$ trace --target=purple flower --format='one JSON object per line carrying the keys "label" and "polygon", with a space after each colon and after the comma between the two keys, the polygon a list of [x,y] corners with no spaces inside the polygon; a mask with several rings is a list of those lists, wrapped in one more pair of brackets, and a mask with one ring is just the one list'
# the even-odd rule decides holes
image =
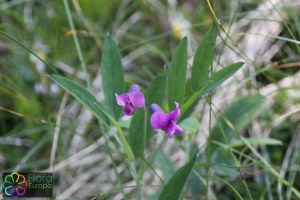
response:
{"label": "purple flower", "polygon": [[150,117],[150,122],[153,129],[156,130],[160,129],[166,132],[167,133],[169,138],[172,138],[174,134],[176,135],[182,133],[183,131],[175,122],[180,116],[179,103],[175,102],[176,107],[172,112],[168,113],[164,113],[161,109],[157,104],[151,104],[149,108],[152,114],[151,119]]}
{"label": "purple flower", "polygon": [[129,89],[128,93],[126,93],[119,95],[115,94],[116,98],[117,104],[124,107],[123,112],[124,115],[132,115],[136,109],[137,108],[139,107],[140,108],[144,107],[145,101],[145,99],[143,93],[140,92],[140,88],[138,85],[134,84],[129,88]]}

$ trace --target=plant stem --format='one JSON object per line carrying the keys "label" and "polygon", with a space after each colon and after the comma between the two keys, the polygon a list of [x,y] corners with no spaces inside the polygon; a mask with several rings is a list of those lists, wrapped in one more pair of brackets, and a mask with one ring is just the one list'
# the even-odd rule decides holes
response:
{"label": "plant stem", "polygon": [[207,3],[210,11],[213,16],[213,17],[215,21],[221,29],[230,40],[233,44],[235,46],[237,46],[236,42],[234,40],[225,30],[217,17],[211,5],[209,0],[207,0]]}
{"label": "plant stem", "polygon": [[[105,140],[105,146],[109,155],[110,158],[112,162],[113,170],[116,176],[118,185],[119,185],[120,192],[123,194],[123,198],[126,199],[127,199],[126,195],[124,191],[121,178],[118,172],[117,173],[117,168],[114,158],[113,160],[113,156],[111,152],[111,149],[108,142],[109,140],[109,139],[106,134],[103,134],[103,136]],[[100,131],[103,133],[104,133],[104,129],[102,125],[101,126],[100,122],[98,123]]]}
{"label": "plant stem", "polygon": [[243,175],[240,168],[238,168],[240,175],[240,176],[242,180],[242,182],[245,188],[250,199],[253,200],[253,198],[247,184]]}
{"label": "plant stem", "polygon": [[143,139],[143,152],[141,152],[141,153],[143,157],[141,160],[141,163],[139,168],[138,173],[136,177],[136,186],[137,184],[136,193],[136,199],[140,199],[142,198],[141,189],[141,184],[140,182],[143,176],[145,170],[146,164],[144,159],[145,157],[144,150],[146,146],[147,127],[147,110],[145,106],[144,107],[144,122]]}
{"label": "plant stem", "polygon": [[78,39],[76,30],[75,29],[70,10],[69,5],[67,0],[64,0],[64,3],[69,23],[72,33],[73,38],[77,52],[80,62],[82,69],[86,77],[86,81],[87,85],[89,91],[92,92],[92,87],[89,74],[88,74],[86,66],[81,49]]}
{"label": "plant stem", "polygon": [[146,149],[146,144],[147,130],[147,109],[144,105],[144,126],[143,141],[143,152],[142,152],[145,157],[144,152],[145,147]]}

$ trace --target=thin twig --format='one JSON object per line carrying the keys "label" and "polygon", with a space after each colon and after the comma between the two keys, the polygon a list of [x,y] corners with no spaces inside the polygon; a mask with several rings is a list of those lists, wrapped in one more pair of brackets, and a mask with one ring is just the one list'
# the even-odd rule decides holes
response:
{"label": "thin twig", "polygon": [[64,112],[65,114],[65,109],[66,103],[68,99],[69,95],[67,92],[65,92],[61,103],[59,109],[57,117],[56,124],[54,132],[52,146],[50,160],[49,168],[53,170],[50,171],[54,172],[54,168],[53,168],[55,160],[55,158],[57,147],[58,141],[61,125],[62,120],[63,116]]}

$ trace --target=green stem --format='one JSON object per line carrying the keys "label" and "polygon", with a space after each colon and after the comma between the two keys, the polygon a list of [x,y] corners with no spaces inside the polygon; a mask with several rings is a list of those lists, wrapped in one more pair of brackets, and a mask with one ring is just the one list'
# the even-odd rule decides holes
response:
{"label": "green stem", "polygon": [[[112,162],[114,172],[116,176],[118,185],[119,185],[120,192],[123,194],[123,198],[126,199],[127,199],[122,185],[122,181],[120,176],[118,172],[117,173],[117,168],[114,158],[113,160],[113,156],[111,152],[111,149],[108,143],[109,139],[108,139],[106,134],[103,134],[105,141],[105,146],[109,155],[110,158]],[[103,127],[100,123],[99,121],[99,127],[102,133],[104,133],[104,131]]]}
{"label": "green stem", "polygon": [[210,11],[213,16],[213,17],[215,21],[221,29],[230,40],[233,44],[235,46],[237,46],[236,42],[234,40],[225,30],[217,17],[211,5],[209,0],[207,0],[207,3]]}
{"label": "green stem", "polygon": [[[211,163],[210,164],[210,160],[208,160],[206,170],[207,175],[206,176],[206,187],[207,197],[211,196],[210,195],[210,189],[209,185],[210,179],[209,179]],[[209,135],[211,134],[212,130],[212,90],[209,94],[209,106],[210,104],[209,113]],[[212,76],[213,72],[213,57],[212,55],[211,61],[210,72],[210,76]],[[212,54],[214,54],[214,49],[213,47]],[[212,8],[209,2],[209,6],[212,10]],[[213,26],[215,26],[215,23],[213,23]],[[214,46],[216,44],[212,44],[214,48]],[[210,148],[208,148],[209,150],[210,151]],[[210,154],[210,152],[208,153]]]}
{"label": "green stem", "polygon": [[147,110],[145,106],[144,108],[144,122],[143,139],[143,152],[141,152],[142,156],[141,162],[137,176],[136,181],[137,188],[136,189],[136,199],[140,199],[142,198],[141,189],[141,184],[140,182],[142,178],[145,171],[146,166],[145,159],[142,158],[145,158],[144,149],[146,148],[146,144],[147,128]]}
{"label": "green stem", "polygon": [[232,190],[237,196],[240,200],[245,200],[243,198],[239,193],[234,187],[235,186],[232,186],[229,182],[224,179],[217,176],[213,176],[218,179],[222,182],[224,183],[232,189]]}
{"label": "green stem", "polygon": [[242,174],[240,167],[239,170],[240,176],[242,180],[242,182],[245,188],[250,199],[251,200],[253,200],[253,198],[247,184],[243,175]]}
{"label": "green stem", "polygon": [[145,147],[146,149],[146,145],[147,131],[147,109],[148,108],[144,107],[144,127],[143,142],[143,152],[142,152],[145,157],[144,152]]}
{"label": "green stem", "polygon": [[72,33],[73,38],[77,52],[80,62],[82,69],[86,77],[87,86],[89,91],[91,92],[92,91],[92,87],[89,74],[88,74],[86,66],[81,49],[78,39],[77,34],[76,30],[75,32],[75,27],[73,22],[72,17],[70,10],[69,5],[67,0],[64,0],[64,3],[69,23]]}

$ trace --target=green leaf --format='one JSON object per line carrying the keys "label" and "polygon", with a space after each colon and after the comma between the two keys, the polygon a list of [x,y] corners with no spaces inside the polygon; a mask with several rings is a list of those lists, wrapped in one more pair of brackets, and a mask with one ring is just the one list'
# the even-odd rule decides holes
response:
{"label": "green leaf", "polygon": [[185,165],[176,171],[174,175],[172,177],[166,184],[163,188],[163,189],[159,196],[158,200],[171,200],[169,199],[175,200],[179,200],[181,196],[183,190],[189,176],[193,168],[197,158],[197,154],[195,154],[189,162]]}
{"label": "green leaf", "polygon": [[206,149],[207,153],[207,157],[211,160],[212,166],[216,172],[221,175],[230,175],[230,173],[236,173],[237,171],[235,167],[236,163],[234,158],[231,152],[220,144],[229,145],[230,141],[234,135],[244,129],[252,120],[257,112],[260,108],[262,103],[262,96],[258,95],[250,95],[242,98],[236,101],[229,106],[219,118],[216,124],[212,130],[209,137],[208,144]]}
{"label": "green leaf", "polygon": [[181,115],[181,120],[188,116],[194,109],[194,108],[197,104],[197,103],[200,99],[200,97],[216,88],[217,87],[230,77],[242,67],[244,63],[240,62],[238,62],[230,65],[220,70],[212,75],[211,79],[207,81],[207,82],[201,89],[196,92],[190,97],[188,99],[181,107],[181,111],[182,117]]}
{"label": "green leaf", "polygon": [[[101,110],[97,109],[97,106],[93,103],[97,101],[95,97],[79,84],[67,78],[61,77],[63,76],[54,75],[50,75],[50,78],[69,93],[79,102],[85,107],[92,112],[97,119],[102,123],[106,125],[108,125],[108,123],[107,119],[105,115]],[[104,109],[104,107],[100,105],[103,109]]]}
{"label": "green leaf", "polygon": [[163,174],[164,178],[164,181],[168,181],[172,176],[175,172],[174,165],[170,159],[163,151],[159,150],[156,154],[155,156],[155,160],[158,166],[161,170]]}
{"label": "green leaf", "polygon": [[210,67],[212,63],[213,57],[213,52],[217,34],[217,26],[213,25],[207,32],[204,36],[197,50],[193,61],[191,78],[192,88],[193,91],[198,91],[205,84],[208,79]]}
{"label": "green leaf", "polygon": [[[198,174],[193,171],[192,172],[188,181],[188,186],[190,189],[192,194],[191,196],[197,197],[195,196],[201,197],[202,195],[202,197],[206,196],[207,192],[206,182],[204,181],[206,181],[203,177],[204,177],[208,174],[203,174],[199,172]],[[198,177],[201,175],[204,176],[202,177]]]}
{"label": "green leaf", "polygon": [[[243,139],[246,140],[247,140],[249,144],[254,145],[281,145],[283,144],[282,141],[276,139],[270,138],[255,138],[251,137],[253,138],[249,138]],[[231,142],[229,146],[232,147],[236,148],[237,147],[245,146],[245,144],[242,139],[241,141],[240,139],[236,140],[232,142]]]}
{"label": "green leaf", "polygon": [[240,69],[244,64],[243,62],[239,62],[232,64],[220,70],[212,75],[211,80],[213,81],[212,86],[213,84],[214,88],[221,84],[222,83],[227,79],[230,77]]}
{"label": "green leaf", "polygon": [[[144,138],[144,114],[143,110],[139,109],[134,113],[134,115],[132,119],[129,131],[129,142],[131,145],[133,149],[135,154],[138,152],[142,153],[144,150],[143,142],[141,142]],[[153,103],[157,103],[155,104],[161,105],[165,92],[166,86],[166,76],[164,75],[158,75],[153,81],[145,93],[146,107],[148,107]],[[146,145],[151,135],[152,129],[150,125],[150,114],[151,113],[147,112],[147,126]]]}
{"label": "green leaf", "polygon": [[219,148],[218,147],[212,156],[210,160],[212,168],[213,168],[215,173],[219,175],[226,176],[230,176],[237,175],[239,174],[238,169],[239,164],[238,163],[232,152],[227,148]]}
{"label": "green leaf", "polygon": [[118,48],[115,43],[113,39],[109,34],[105,38],[103,49],[101,64],[101,70],[103,90],[105,97],[105,103],[113,112],[116,119],[120,118],[122,108],[116,104],[115,94],[119,94],[124,93],[124,74],[122,65],[121,61],[121,57]]}
{"label": "green leaf", "polygon": [[168,104],[170,109],[175,106],[174,105],[175,100],[181,104],[184,101],[185,89],[186,72],[187,66],[187,39],[186,37],[181,40],[179,44],[176,48],[171,62],[170,67],[167,73],[167,96]]}
{"label": "green leaf", "polygon": [[199,120],[197,118],[193,117],[189,117],[179,123],[181,124],[179,124],[182,129],[187,133],[197,133],[199,131],[200,125]]}
{"label": "green leaf", "polygon": [[[192,196],[196,197],[196,196],[200,197],[201,196],[205,196],[207,193],[206,181],[204,177],[207,176],[205,164],[206,166],[206,161],[204,161],[202,156],[200,154],[197,159],[196,163],[190,175],[190,177],[187,184],[192,194]],[[191,145],[189,152],[190,157],[191,156],[200,151],[198,147],[198,145],[197,141],[194,140]]]}

